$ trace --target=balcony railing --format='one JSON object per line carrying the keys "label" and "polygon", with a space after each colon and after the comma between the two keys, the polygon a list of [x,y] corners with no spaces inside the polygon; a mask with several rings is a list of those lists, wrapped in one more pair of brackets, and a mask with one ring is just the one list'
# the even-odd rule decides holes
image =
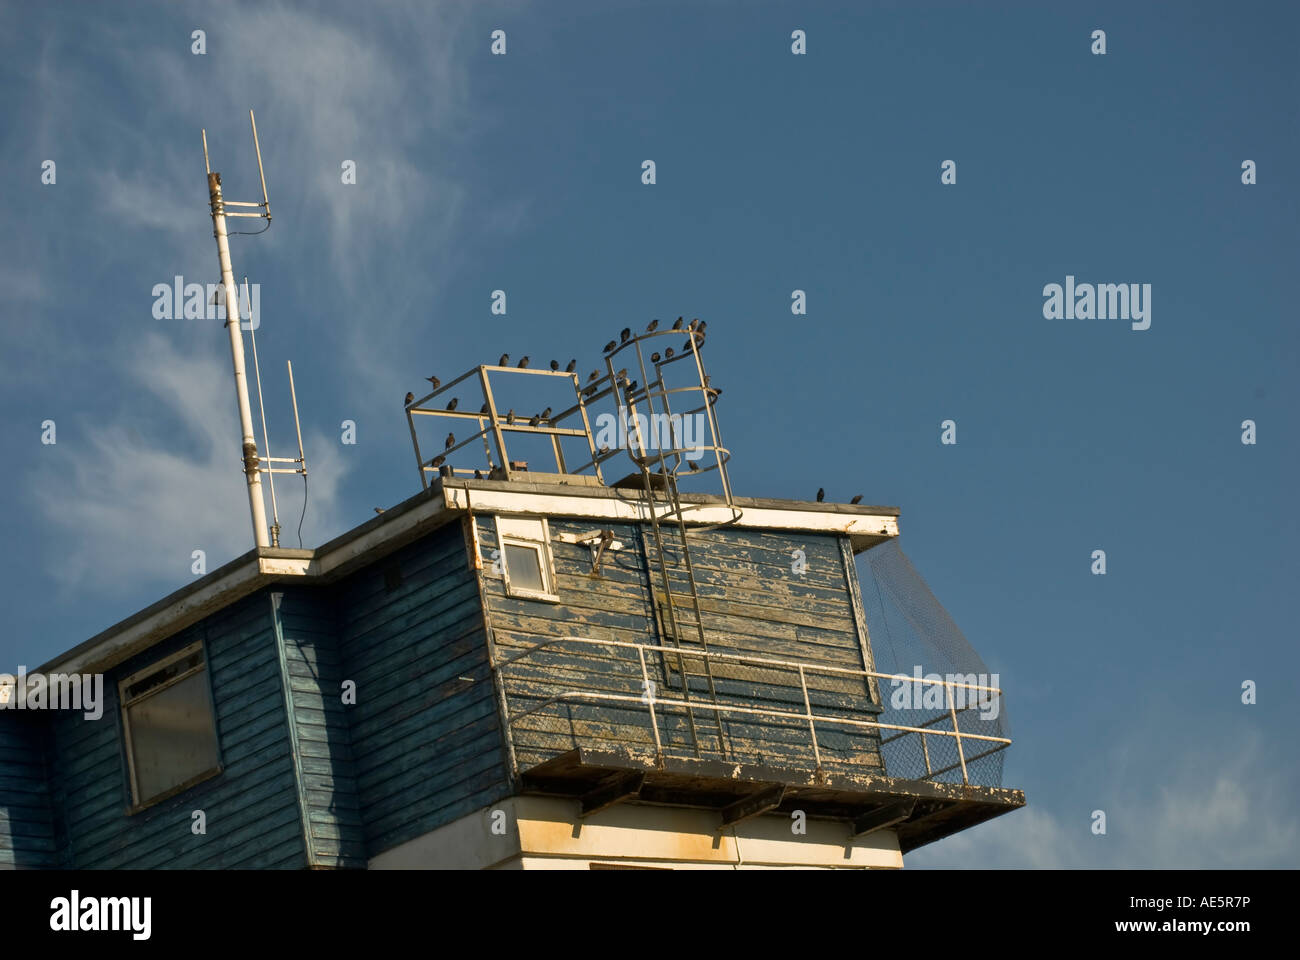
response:
{"label": "balcony railing", "polygon": [[[513,766],[520,773],[520,753],[547,755],[569,746],[611,741],[621,750],[652,749],[656,759],[671,755],[743,762],[759,756],[764,762],[813,767],[818,777],[837,768],[866,766],[893,777],[934,780],[959,770],[962,784],[972,784],[970,765],[1009,746],[1010,738],[973,730],[1001,700],[1000,688],[923,676],[906,677],[822,664],[682,647],[565,637],[549,639],[506,656],[497,663]],[[920,687],[915,713],[927,717],[914,723],[894,722],[899,711],[881,700],[883,682]]]}

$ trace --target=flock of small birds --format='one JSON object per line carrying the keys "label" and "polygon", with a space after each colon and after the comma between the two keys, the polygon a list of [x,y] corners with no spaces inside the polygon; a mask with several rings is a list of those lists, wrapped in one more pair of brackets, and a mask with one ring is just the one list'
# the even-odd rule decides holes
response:
{"label": "flock of small birds", "polygon": [[[673,332],[685,330],[689,338],[682,347],[682,353],[693,348],[698,349],[703,345],[705,334],[706,322],[693,318],[688,324],[680,315],[670,328]],[[608,355],[632,339],[632,332],[630,328],[625,328],[620,332],[619,339],[610,341],[606,344],[603,352]],[[656,333],[661,320],[653,319],[646,328],[646,333]],[[664,350],[663,359],[670,359],[676,354],[671,347]],[[660,353],[656,352],[651,356],[652,362],[659,363],[661,358]]]}
{"label": "flock of small birds", "polygon": [[[671,326],[672,331],[686,330],[689,338],[681,349],[683,354],[691,349],[700,350],[705,338],[705,322],[693,318],[688,324],[680,315]],[[627,368],[621,368],[614,376],[614,382],[623,387],[627,395],[635,394],[639,386],[637,380],[629,380]],[[603,352],[608,355],[633,339],[631,327],[620,330],[619,338],[606,344]],[[602,379],[598,370],[592,370],[583,391],[585,397],[594,394],[599,387]],[[548,406],[545,410],[531,416],[527,422],[532,427],[551,422],[552,408]],[[679,355],[669,346],[661,354],[656,351],[649,358],[655,365]],[[431,466],[439,469],[445,477],[451,469],[445,466],[445,455],[440,455],[431,460]],[[457,444],[454,432],[448,432],[444,442],[444,450],[449,451]],[[513,408],[506,412],[505,419],[509,425],[515,425],[518,418]],[[531,361],[530,356],[522,356],[516,365],[515,369],[527,369]],[[646,333],[654,333],[659,329],[660,319],[653,319],[646,328]],[[437,391],[442,383],[436,375],[427,377],[433,391]],[[571,359],[562,370],[571,375],[576,369],[576,359]],[[501,354],[497,367],[510,367],[509,354]],[[444,409],[448,411],[456,411],[459,398],[452,397]],[[704,386],[716,398],[723,391],[712,388],[706,375]],[[407,392],[404,399],[405,406],[410,407],[415,400],[414,393]],[[825,502],[825,488],[818,488],[815,501]],[[550,360],[549,367],[552,372],[560,372],[559,361]],[[598,456],[603,457],[610,453],[608,445],[602,445]],[[489,405],[485,402],[478,412],[482,415],[489,415]],[[694,461],[688,461],[688,466],[694,473],[701,469]],[[861,504],[862,494],[851,497],[850,504]],[[482,470],[476,469],[474,473],[475,479],[485,479]],[[376,515],[384,513],[384,508],[374,507]]]}
{"label": "flock of small birds", "polygon": [[[824,488],[819,488],[816,495],[816,502],[824,502],[825,494]],[[854,505],[860,504],[862,497],[860,493],[851,498],[850,503]]]}
{"label": "flock of small birds", "polygon": [[[692,349],[700,349],[704,343],[706,323],[695,318],[688,322],[680,315],[671,326],[671,331],[686,331],[689,338],[682,347],[682,354]],[[624,327],[618,338],[607,343],[603,352],[609,354],[634,339],[631,328]],[[634,392],[638,386],[637,381],[627,381],[625,368],[616,375],[616,382],[624,385],[628,392]],[[598,371],[593,370],[588,379],[589,386],[584,389],[584,396],[595,394],[600,376]],[[650,356],[653,363],[670,360],[678,354],[670,347],[665,349],[662,355],[656,351]],[[543,412],[530,419],[530,424],[535,426],[548,420],[549,412]],[[440,378],[435,375],[426,377],[430,384],[431,390],[436,392],[442,384]],[[531,357],[525,355],[519,359],[514,369],[528,369]],[[511,360],[509,354],[503,353],[497,362],[498,367],[509,367]],[[647,325],[646,333],[657,332],[661,321],[656,318]],[[576,358],[571,360],[563,368],[563,372],[572,374],[576,369]],[[448,411],[455,411],[459,402],[457,397],[452,397],[444,409]],[[406,392],[403,405],[408,408],[415,402],[414,393]],[[556,360],[550,360],[549,367],[552,372],[561,372],[560,363]],[[486,402],[480,410],[480,414],[488,414],[489,408]],[[447,447],[454,446],[454,437],[449,433]],[[514,424],[513,409],[507,416],[509,423]],[[713,390],[715,396],[720,394],[721,390]]]}
{"label": "flock of small birds", "polygon": [[[688,322],[680,315],[669,329],[688,333],[688,338],[681,349],[681,353],[700,349],[704,343],[706,323],[695,318]],[[635,394],[639,387],[637,380],[629,380],[627,368],[622,368],[615,374],[614,382],[623,387],[627,395]],[[630,326],[620,330],[619,338],[608,343],[602,352],[609,354],[634,339]],[[591,396],[599,389],[601,376],[598,370],[592,370],[583,392],[585,396]],[[552,408],[548,408],[528,418],[528,424],[533,427],[551,422]],[[651,354],[652,363],[658,364],[680,355],[668,346],[661,355],[658,351]],[[454,432],[448,432],[444,442],[444,450],[449,451],[457,445]],[[440,377],[434,375],[426,377],[432,391],[437,392],[441,385]],[[527,354],[519,359],[514,369],[528,369],[531,359]],[[659,328],[661,321],[655,318],[646,326],[646,333],[655,333]],[[510,354],[503,353],[497,362],[498,367],[509,367],[511,362]],[[443,409],[449,412],[457,410],[459,397],[452,397]],[[512,407],[506,414],[505,419],[508,424],[514,426],[518,418]],[[442,468],[445,463],[445,455],[439,455],[431,461],[431,467]],[[416,398],[412,392],[406,392],[404,399],[405,408],[411,408]],[[576,357],[563,367],[563,372],[571,374],[576,370]],[[552,372],[561,372],[560,362],[551,359],[548,366]],[[489,404],[484,403],[478,412],[482,415],[489,415]],[[722,391],[709,387],[707,377],[705,385],[716,398]],[[475,470],[475,479],[482,479],[482,471]],[[382,508],[375,508],[377,513],[383,513]],[[699,470],[692,462],[691,468]]]}

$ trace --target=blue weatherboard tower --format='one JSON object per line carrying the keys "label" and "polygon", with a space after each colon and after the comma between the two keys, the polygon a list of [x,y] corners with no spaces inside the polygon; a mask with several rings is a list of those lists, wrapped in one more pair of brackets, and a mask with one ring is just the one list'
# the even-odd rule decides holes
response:
{"label": "blue weatherboard tower", "polygon": [[[676,322],[610,341],[590,376],[570,365],[482,365],[405,403],[421,490],[315,550],[263,544],[25,675],[0,678],[0,864],[23,868],[447,868],[902,867],[904,853],[1024,805],[1024,793],[1000,785],[1007,731],[1000,690],[897,547],[899,511],[891,506],[744,498],[732,492],[718,416],[721,391],[704,371],[705,324]],[[268,470],[253,446],[251,470]]]}

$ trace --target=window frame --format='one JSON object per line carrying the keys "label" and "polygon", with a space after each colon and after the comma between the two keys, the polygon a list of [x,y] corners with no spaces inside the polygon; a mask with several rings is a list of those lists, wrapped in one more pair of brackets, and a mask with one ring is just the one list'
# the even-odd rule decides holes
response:
{"label": "window frame", "polygon": [[[194,786],[221,773],[224,767],[216,721],[215,704],[211,688],[210,667],[204,642],[199,639],[117,681],[118,705],[121,717],[129,796],[126,813],[132,815],[180,794]],[[197,674],[205,674],[206,680],[202,685],[216,758],[214,765],[155,795],[141,799],[136,768],[136,763],[129,708]],[[202,661],[142,694],[128,698],[127,691],[130,687],[154,675],[176,662],[192,657],[197,651]]]}
{"label": "window frame", "polygon": [[[561,602],[556,586],[554,561],[548,524],[546,518],[500,515],[494,515],[494,526],[505,591],[508,596],[554,603]],[[533,550],[537,557],[543,587],[541,591],[530,588],[512,584],[506,550],[507,546]],[[511,522],[537,523],[540,527],[541,538],[537,539],[514,532],[508,532]]]}

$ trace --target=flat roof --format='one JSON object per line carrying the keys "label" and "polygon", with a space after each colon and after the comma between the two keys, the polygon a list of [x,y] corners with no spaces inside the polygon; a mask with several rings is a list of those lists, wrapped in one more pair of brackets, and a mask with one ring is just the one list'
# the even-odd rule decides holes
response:
{"label": "flat roof", "polygon": [[[315,549],[255,548],[38,667],[40,673],[99,673],[270,584],[298,581],[328,584],[471,512],[525,514],[625,523],[648,522],[652,512],[643,490],[549,482],[545,480],[436,479],[432,486]],[[899,510],[895,507],[736,497],[731,502],[742,511],[737,520],[720,495],[682,494],[679,500],[690,508],[683,515],[686,524],[710,526],[725,523],[738,528],[800,531],[848,535],[855,554],[897,535]],[[669,505],[656,497],[655,513],[662,516]]]}

